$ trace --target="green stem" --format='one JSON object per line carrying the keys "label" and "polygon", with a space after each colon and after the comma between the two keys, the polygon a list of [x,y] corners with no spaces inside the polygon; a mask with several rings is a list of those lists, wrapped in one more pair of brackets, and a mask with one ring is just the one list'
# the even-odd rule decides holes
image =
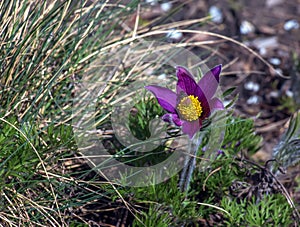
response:
{"label": "green stem", "polygon": [[202,142],[205,135],[205,133],[201,132],[196,135],[193,138],[190,142],[189,145],[189,149],[188,154],[185,158],[184,163],[185,161],[184,165],[180,178],[179,187],[182,192],[186,192],[188,190],[192,176],[194,170],[196,165],[196,157],[199,147]]}

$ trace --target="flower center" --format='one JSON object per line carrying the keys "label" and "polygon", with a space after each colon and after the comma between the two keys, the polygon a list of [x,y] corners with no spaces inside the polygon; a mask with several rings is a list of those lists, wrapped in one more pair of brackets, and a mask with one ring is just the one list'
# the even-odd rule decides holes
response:
{"label": "flower center", "polygon": [[189,95],[189,96],[182,98],[179,103],[177,107],[178,110],[182,118],[187,121],[192,121],[196,120],[201,116],[202,110],[201,102],[199,102],[198,97],[196,97],[193,95]]}

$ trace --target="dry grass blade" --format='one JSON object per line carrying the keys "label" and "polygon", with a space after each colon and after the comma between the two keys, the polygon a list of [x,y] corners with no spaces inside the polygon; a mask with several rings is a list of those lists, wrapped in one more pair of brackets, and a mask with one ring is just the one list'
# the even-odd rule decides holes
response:
{"label": "dry grass blade", "polygon": [[[268,66],[268,68],[281,77],[286,78],[290,78],[286,76],[285,76],[281,73],[275,70],[275,68],[267,61],[261,56],[253,50],[244,44],[232,38],[222,35],[215,33],[204,31],[200,31],[184,29],[178,29],[177,32],[187,33],[196,34],[206,35],[219,38],[224,40],[229,41],[245,49],[262,61],[262,62]],[[133,38],[129,38],[112,44],[108,45],[100,51],[105,51],[116,46],[127,44],[128,44],[137,40],[143,43],[142,39],[148,37],[155,36],[163,34],[167,34],[170,32],[167,30],[159,30],[157,31],[151,31],[144,34],[142,34],[138,35]]]}

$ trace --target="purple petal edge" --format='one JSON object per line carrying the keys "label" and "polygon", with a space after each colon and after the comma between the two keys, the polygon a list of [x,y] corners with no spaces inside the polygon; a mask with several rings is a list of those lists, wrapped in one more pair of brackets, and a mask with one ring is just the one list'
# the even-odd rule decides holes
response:
{"label": "purple petal edge", "polygon": [[211,69],[207,72],[205,74],[200,80],[198,83],[198,85],[201,89],[205,95],[205,96],[208,100],[212,98],[214,95],[216,91],[219,84],[220,74],[222,69],[222,65],[218,65]]}
{"label": "purple petal edge", "polygon": [[150,90],[148,91],[152,92],[158,101],[158,102],[162,107],[164,109],[169,112],[174,113],[176,113],[176,103],[177,97],[176,93],[166,88],[155,85],[148,85],[150,86],[145,86],[145,89]]}
{"label": "purple petal edge", "polygon": [[189,122],[187,121],[183,122],[182,127],[182,131],[183,133],[188,135],[190,138],[191,140],[195,134],[201,129],[201,122],[198,120],[195,121]]}
{"label": "purple petal edge", "polygon": [[212,110],[222,110],[224,109],[224,105],[221,100],[215,97],[216,98],[211,99],[210,104],[211,111]]}
{"label": "purple petal edge", "polygon": [[191,73],[185,68],[181,66],[177,66],[176,69],[176,75],[178,79],[177,84],[177,93],[181,92],[179,91],[183,91],[188,95],[194,95],[199,89],[199,87],[195,81]]}
{"label": "purple petal edge", "polygon": [[176,69],[177,69],[176,74],[178,78],[177,87],[177,95],[180,95],[181,92],[183,92],[188,95],[193,95],[198,97],[203,106],[208,106],[208,100],[207,96],[203,91],[201,87],[197,84],[192,76],[192,75],[188,70],[181,66],[177,66]]}

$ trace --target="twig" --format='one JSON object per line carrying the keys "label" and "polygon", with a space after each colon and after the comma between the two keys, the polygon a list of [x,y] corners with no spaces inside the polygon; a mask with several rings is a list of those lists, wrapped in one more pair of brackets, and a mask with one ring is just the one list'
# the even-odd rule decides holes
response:
{"label": "twig", "polygon": [[[245,161],[265,171],[272,176],[272,177],[276,182],[279,186],[282,191],[282,193],[286,198],[291,207],[293,208],[299,222],[300,220],[300,215],[294,203],[286,189],[283,185],[270,170],[266,167],[264,167],[250,160],[244,159],[242,160],[238,158],[237,160],[241,161]],[[266,165],[267,167],[267,162]]]}

